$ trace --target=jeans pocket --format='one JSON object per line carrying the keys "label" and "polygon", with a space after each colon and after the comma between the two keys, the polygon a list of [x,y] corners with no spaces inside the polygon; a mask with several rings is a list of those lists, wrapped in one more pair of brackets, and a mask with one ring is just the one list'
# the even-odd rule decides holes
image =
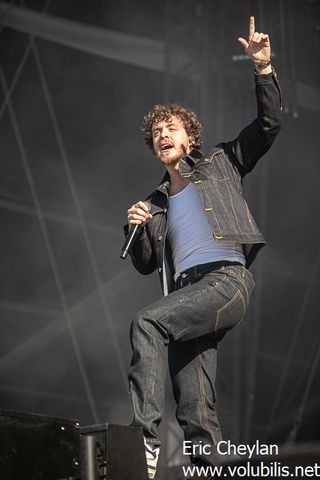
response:
{"label": "jeans pocket", "polygon": [[242,294],[240,290],[238,289],[232,298],[222,307],[217,311],[214,329],[214,334],[223,333],[232,329],[236,325],[241,322],[245,314],[246,310],[246,304]]}

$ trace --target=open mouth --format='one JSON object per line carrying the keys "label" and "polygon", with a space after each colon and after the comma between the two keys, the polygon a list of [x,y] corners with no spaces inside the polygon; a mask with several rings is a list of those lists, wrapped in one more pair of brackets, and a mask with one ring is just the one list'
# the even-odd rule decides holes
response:
{"label": "open mouth", "polygon": [[165,143],[161,145],[161,152],[163,152],[169,150],[173,148],[173,145],[168,143]]}

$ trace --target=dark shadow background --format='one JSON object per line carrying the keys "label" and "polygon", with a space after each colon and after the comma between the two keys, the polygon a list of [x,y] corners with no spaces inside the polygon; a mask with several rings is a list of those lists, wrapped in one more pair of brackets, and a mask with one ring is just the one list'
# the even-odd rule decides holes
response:
{"label": "dark shadow background", "polygon": [[[144,145],[138,130],[144,114],[156,103],[178,100],[197,110],[205,127],[204,151],[221,141],[232,139],[255,115],[253,70],[236,38],[247,35],[249,15],[255,15],[257,30],[270,33],[273,50],[273,60],[282,87],[285,107],[283,129],[275,144],[245,182],[246,198],[268,242],[252,268],[258,283],[246,322],[227,336],[220,348],[218,382],[219,412],[225,437],[237,442],[308,440],[319,440],[320,402],[319,347],[320,340],[319,159],[319,117],[320,3],[316,0],[237,1],[233,0],[169,0],[162,2],[131,0],[52,1],[28,0],[24,2],[0,2],[0,48],[1,66],[0,113],[0,264],[1,351],[0,356],[0,407],[79,419],[82,424],[106,422],[127,424],[131,419],[126,374],[130,360],[129,327],[133,313],[161,295],[157,276],[141,277],[128,262],[119,259],[127,208],[138,199],[143,199],[159,182],[163,169]],[[168,464],[178,463],[181,437],[174,420],[174,404],[169,391],[162,432]],[[26,12],[38,14],[44,10],[46,17],[70,29],[77,25],[81,45],[70,47],[65,29],[53,29],[54,40],[34,31],[34,22],[27,19]],[[24,6],[21,22],[10,26],[9,17]],[[111,42],[110,31],[118,33],[116,45]],[[139,54],[133,39],[141,39]]]}

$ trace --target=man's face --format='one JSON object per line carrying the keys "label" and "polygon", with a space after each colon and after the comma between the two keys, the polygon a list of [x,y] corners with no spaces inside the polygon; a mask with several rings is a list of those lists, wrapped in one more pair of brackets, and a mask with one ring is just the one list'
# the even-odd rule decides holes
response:
{"label": "man's face", "polygon": [[[168,166],[177,164],[181,158],[186,153],[190,153],[191,149],[191,141],[180,119],[176,116],[172,116],[168,121],[164,120],[157,123],[153,124],[152,129],[153,141],[153,145],[156,156],[161,160],[161,162]],[[185,146],[186,152],[182,151]]]}

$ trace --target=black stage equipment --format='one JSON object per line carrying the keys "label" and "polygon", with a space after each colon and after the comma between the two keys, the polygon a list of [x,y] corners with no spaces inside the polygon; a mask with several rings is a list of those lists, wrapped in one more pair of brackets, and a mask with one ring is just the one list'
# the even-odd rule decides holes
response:
{"label": "black stage equipment", "polygon": [[137,427],[106,424],[100,424],[80,428],[81,444],[81,474],[81,480],[148,480],[144,448],[142,429]]}
{"label": "black stage equipment", "polygon": [[79,424],[76,420],[20,412],[0,409],[0,480],[80,480],[80,447]]}

